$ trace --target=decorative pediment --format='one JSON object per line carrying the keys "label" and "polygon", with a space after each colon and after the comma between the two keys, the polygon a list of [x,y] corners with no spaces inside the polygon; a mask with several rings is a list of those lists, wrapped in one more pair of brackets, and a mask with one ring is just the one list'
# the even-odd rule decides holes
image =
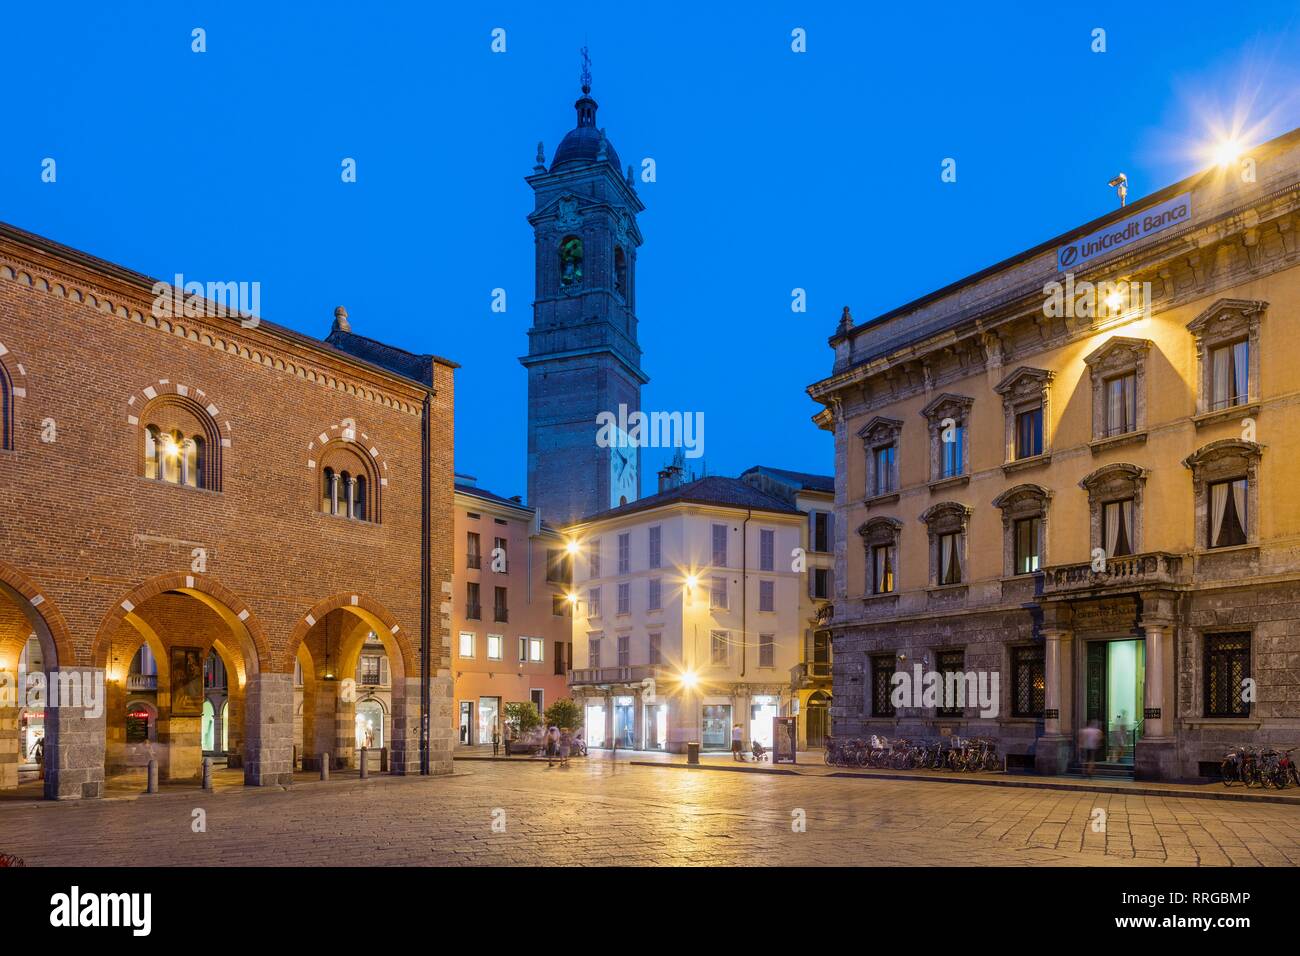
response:
{"label": "decorative pediment", "polygon": [[1203,446],[1183,461],[1183,465],[1192,471],[1196,482],[1210,482],[1253,473],[1263,450],[1263,446],[1257,443],[1238,439],[1223,439]]}
{"label": "decorative pediment", "polygon": [[1115,336],[1083,358],[1085,362],[1094,373],[1105,373],[1111,371],[1117,371],[1131,368],[1144,361],[1152,346],[1151,340]]}
{"label": "decorative pediment", "polygon": [[1089,474],[1080,481],[1080,487],[1087,491],[1091,499],[1102,500],[1133,496],[1140,490],[1148,474],[1147,470],[1130,463],[1117,462],[1105,465]]}
{"label": "decorative pediment", "polygon": [[1041,395],[1055,378],[1055,371],[1022,366],[1013,371],[1001,380],[994,389],[998,394],[1014,399]]}
{"label": "decorative pediment", "polygon": [[862,536],[866,545],[887,544],[895,542],[902,529],[902,523],[899,519],[887,516],[878,516],[867,521],[857,529],[857,533]]}
{"label": "decorative pediment", "polygon": [[961,414],[970,408],[973,403],[974,399],[969,397],[948,393],[942,393],[926,405],[921,411],[921,415],[931,422],[935,422],[947,417],[959,418]]}
{"label": "decorative pediment", "polygon": [[1023,483],[1006,490],[992,501],[993,506],[1007,513],[1011,512],[1024,513],[1038,513],[1045,509],[1052,495],[1051,491],[1034,483]]}
{"label": "decorative pediment", "polygon": [[926,524],[931,534],[941,534],[954,532],[965,531],[972,509],[959,503],[949,501],[938,503],[927,509],[919,516],[919,520]]}
{"label": "decorative pediment", "polygon": [[870,444],[886,443],[896,439],[903,427],[903,422],[901,421],[880,416],[875,416],[858,431],[858,435],[865,443]]}
{"label": "decorative pediment", "polygon": [[1218,300],[1201,313],[1187,325],[1188,331],[1199,338],[1210,332],[1216,336],[1233,337],[1246,334],[1257,324],[1259,319],[1268,307],[1268,303],[1260,300],[1252,300],[1225,298]]}

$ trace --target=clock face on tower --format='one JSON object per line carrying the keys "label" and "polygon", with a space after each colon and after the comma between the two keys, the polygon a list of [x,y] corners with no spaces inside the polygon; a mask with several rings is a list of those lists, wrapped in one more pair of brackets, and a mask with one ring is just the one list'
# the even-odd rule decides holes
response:
{"label": "clock face on tower", "polygon": [[629,442],[627,433],[620,428],[614,427],[614,440],[609,450],[610,480],[610,507],[615,507],[632,502],[637,499],[637,449]]}

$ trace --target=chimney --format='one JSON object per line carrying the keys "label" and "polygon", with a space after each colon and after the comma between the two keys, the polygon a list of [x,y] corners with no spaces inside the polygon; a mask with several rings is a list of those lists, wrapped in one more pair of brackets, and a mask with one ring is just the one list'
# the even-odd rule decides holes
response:
{"label": "chimney", "polygon": [[658,472],[658,478],[659,482],[658,487],[659,492],[663,492],[680,486],[682,469],[677,464],[670,464]]}

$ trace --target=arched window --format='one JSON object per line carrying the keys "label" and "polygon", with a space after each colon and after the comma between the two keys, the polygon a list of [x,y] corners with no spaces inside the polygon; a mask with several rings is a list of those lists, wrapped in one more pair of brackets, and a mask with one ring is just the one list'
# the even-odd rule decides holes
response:
{"label": "arched window", "polygon": [[221,719],[221,752],[229,752],[229,702],[228,700],[222,703],[220,715]]}
{"label": "arched window", "polygon": [[324,514],[375,523],[379,522],[379,487],[371,455],[351,442],[340,440],[327,443],[321,454],[320,511]]}
{"label": "arched window", "polygon": [[164,395],[147,405],[142,416],[142,474],[147,478],[173,484],[212,490],[220,489],[220,441],[216,426],[205,409],[183,396]]}
{"label": "arched window", "polygon": [[583,244],[582,239],[576,236],[567,236],[561,241],[559,250],[560,282],[561,286],[567,288],[575,287],[581,284],[582,278],[583,254]]}
{"label": "arched window", "polygon": [[4,364],[0,361],[0,450],[13,450],[13,394],[11,381]]}
{"label": "arched window", "polygon": [[626,255],[621,247],[615,247],[615,288],[618,295],[626,300],[628,292],[628,280]]}
{"label": "arched window", "polygon": [[215,710],[211,701],[205,699],[202,706],[201,739],[201,748],[204,753],[212,753],[215,749]]}

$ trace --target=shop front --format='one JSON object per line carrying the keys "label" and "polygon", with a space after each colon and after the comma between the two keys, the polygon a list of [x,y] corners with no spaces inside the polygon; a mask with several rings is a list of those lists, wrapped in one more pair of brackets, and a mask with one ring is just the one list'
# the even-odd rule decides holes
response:
{"label": "shop front", "polygon": [[733,706],[729,703],[704,703],[701,712],[701,750],[706,751],[726,751],[731,749],[731,737]]}
{"label": "shop front", "polygon": [[760,696],[751,697],[750,712],[749,740],[758,742],[766,749],[770,750],[773,745],[773,719],[779,715],[780,709],[780,698],[775,696]]}
{"label": "shop front", "polygon": [[668,738],[668,731],[669,711],[667,703],[645,704],[644,711],[644,749],[662,751],[666,749]]}
{"label": "shop front", "polygon": [[606,708],[602,699],[598,701],[589,701],[585,708],[585,738],[588,748],[606,748]]}

